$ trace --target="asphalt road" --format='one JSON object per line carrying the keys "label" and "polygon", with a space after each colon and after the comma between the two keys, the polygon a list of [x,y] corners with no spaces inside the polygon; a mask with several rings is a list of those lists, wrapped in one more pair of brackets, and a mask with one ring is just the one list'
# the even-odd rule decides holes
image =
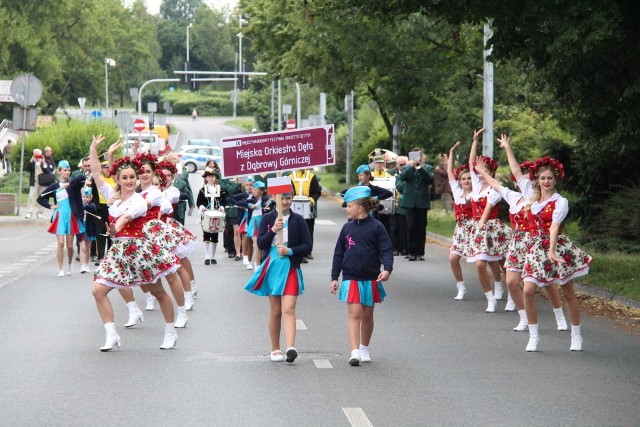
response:
{"label": "asphalt road", "polygon": [[[0,225],[0,425],[181,425],[248,426],[298,425],[311,426],[536,425],[639,425],[640,392],[640,339],[614,327],[611,320],[583,316],[584,352],[569,352],[569,332],[556,332],[552,311],[546,302],[539,303],[541,340],[538,353],[525,353],[527,334],[513,332],[518,315],[504,312],[504,300],[495,314],[484,313],[486,302],[472,267],[464,267],[468,291],[465,301],[453,301],[456,290],[448,265],[446,247],[429,242],[426,262],[410,262],[399,256],[389,282],[384,284],[389,297],[376,308],[376,324],[371,347],[373,363],[354,368],[347,364],[349,350],[346,329],[346,306],[328,291],[333,246],[346,216],[337,203],[320,198],[313,260],[303,266],[306,290],[297,305],[299,359],[293,364],[273,363],[268,358],[267,299],[249,294],[242,288],[252,273],[218,249],[218,265],[204,266],[201,243],[191,256],[201,293],[174,350],[161,351],[163,321],[160,311],[145,312],[145,321],[128,330],[121,326],[127,319],[126,307],[117,292],[110,293],[123,348],[104,354],[97,350],[104,342],[104,331],[91,294],[91,277],[74,272],[71,277],[57,278],[54,238],[46,233],[46,222],[31,221],[18,226]],[[201,236],[197,216],[187,217],[187,227]],[[203,182],[199,174],[190,177],[195,192]],[[144,307],[143,294],[135,290],[139,306]]]}

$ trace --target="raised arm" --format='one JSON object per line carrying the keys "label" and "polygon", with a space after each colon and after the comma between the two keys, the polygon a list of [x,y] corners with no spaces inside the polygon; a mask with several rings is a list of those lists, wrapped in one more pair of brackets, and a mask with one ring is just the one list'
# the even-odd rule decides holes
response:
{"label": "raised arm", "polygon": [[483,176],[485,180],[496,192],[500,192],[502,186],[500,182],[493,177],[491,175],[488,171],[485,164],[482,160],[478,160],[476,164],[476,170],[479,174]]}
{"label": "raised arm", "polygon": [[101,167],[100,162],[97,151],[99,144],[106,139],[101,135],[95,136],[94,134],[92,141],[89,151],[89,156],[92,176],[95,182],[98,189],[100,189],[105,183],[101,173]]}
{"label": "raised arm", "polygon": [[478,130],[474,130],[473,138],[469,158],[469,168],[472,172],[473,169],[474,163],[476,161],[477,157],[477,153],[478,149],[477,148],[479,135],[484,131],[484,128],[482,128]]}
{"label": "raised arm", "polygon": [[451,147],[448,158],[447,165],[447,171],[448,179],[449,181],[454,180],[455,180],[454,169],[454,162],[455,152],[456,148],[462,143],[460,141],[456,141],[456,143]]}
{"label": "raised arm", "polygon": [[512,173],[516,179],[516,181],[522,177],[522,173],[519,164],[516,159],[512,149],[509,143],[509,138],[506,134],[502,134],[498,140],[500,147],[504,149],[507,156],[508,162]]}
{"label": "raised arm", "polygon": [[[108,156],[107,160],[108,160],[111,165],[115,162],[115,153],[117,150],[122,144],[119,138],[115,143],[111,144],[107,152]],[[134,155],[136,154],[134,151]]]}

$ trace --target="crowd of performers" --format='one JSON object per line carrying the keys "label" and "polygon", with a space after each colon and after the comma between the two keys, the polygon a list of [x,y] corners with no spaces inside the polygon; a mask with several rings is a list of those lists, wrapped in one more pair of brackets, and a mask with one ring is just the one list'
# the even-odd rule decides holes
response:
{"label": "crowd of performers", "polygon": [[[489,157],[477,155],[478,138],[483,129],[474,132],[468,163],[454,168],[455,151],[461,143],[457,142],[450,150],[447,171],[454,198],[454,208],[456,223],[449,258],[453,275],[457,283],[456,300],[463,300],[466,292],[460,261],[463,257],[476,266],[479,280],[487,299],[487,312],[496,312],[497,301],[503,299],[504,291],[501,278],[501,270],[505,271],[507,294],[506,311],[517,311],[519,319],[514,331],[530,331],[526,351],[536,352],[540,341],[538,330],[536,292],[538,287],[545,288],[560,331],[567,330],[568,326],[562,310],[559,285],[567,305],[571,327],[570,351],[582,351],[579,304],[573,286],[574,279],[587,274],[592,258],[581,250],[562,233],[562,224],[568,213],[568,202],[556,190],[557,183],[564,178],[563,164],[553,158],[543,157],[531,162],[518,163],[509,144],[509,138],[504,134],[497,140],[505,151],[517,190],[510,190],[494,178],[498,163]],[[509,204],[510,228],[499,219],[498,210],[501,199]],[[495,282],[492,290],[489,270]]]}

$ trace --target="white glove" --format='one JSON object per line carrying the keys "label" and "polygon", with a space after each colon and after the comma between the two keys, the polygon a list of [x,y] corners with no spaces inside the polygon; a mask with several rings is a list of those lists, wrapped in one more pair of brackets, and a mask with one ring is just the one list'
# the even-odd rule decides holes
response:
{"label": "white glove", "polygon": [[200,207],[199,205],[199,210],[201,214],[206,210],[205,206],[201,205]]}
{"label": "white glove", "polygon": [[194,210],[194,206],[191,206],[188,211],[188,215],[191,216],[192,216],[193,210]]}

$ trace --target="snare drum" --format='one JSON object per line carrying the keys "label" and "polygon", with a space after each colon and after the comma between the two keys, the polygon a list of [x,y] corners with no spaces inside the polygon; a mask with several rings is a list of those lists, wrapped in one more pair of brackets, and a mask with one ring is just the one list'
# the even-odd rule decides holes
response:
{"label": "snare drum", "polygon": [[213,233],[217,233],[223,230],[224,226],[224,221],[225,213],[215,210],[205,210],[202,214],[201,221],[201,225],[204,232]]}
{"label": "snare drum", "polygon": [[294,212],[299,214],[305,219],[309,219],[313,218],[312,210],[311,206],[311,202],[309,198],[305,196],[294,196],[292,203],[291,208]]}
{"label": "snare drum", "polygon": [[[387,178],[377,178],[376,177],[372,184],[390,191],[395,195],[395,177],[391,177]],[[395,214],[396,209],[395,197],[393,196],[383,200],[379,200],[379,203],[385,208],[378,214],[389,215]]]}

